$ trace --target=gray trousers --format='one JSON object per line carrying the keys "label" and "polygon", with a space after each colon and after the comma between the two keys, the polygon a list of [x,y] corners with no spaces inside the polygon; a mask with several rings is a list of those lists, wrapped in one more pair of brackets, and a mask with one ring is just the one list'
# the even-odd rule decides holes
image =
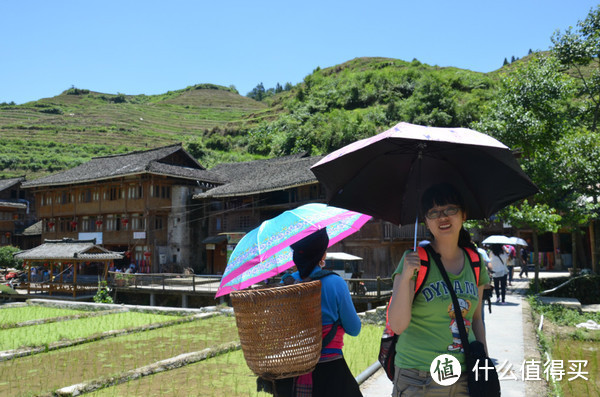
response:
{"label": "gray trousers", "polygon": [[392,397],[469,397],[467,386],[467,374],[463,373],[457,382],[450,386],[442,386],[436,383],[432,378],[430,373],[426,371],[421,371],[413,369],[406,369],[395,367],[394,385]]}

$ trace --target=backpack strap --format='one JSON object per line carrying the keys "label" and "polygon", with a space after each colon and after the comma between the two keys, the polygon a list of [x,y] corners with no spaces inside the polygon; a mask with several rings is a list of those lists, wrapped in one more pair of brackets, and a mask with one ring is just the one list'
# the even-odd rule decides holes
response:
{"label": "backpack strap", "polygon": [[[432,248],[427,246],[425,247],[419,247],[417,248],[420,260],[421,260],[421,266],[417,274],[417,277],[415,285],[415,295],[419,293],[422,288],[425,281],[429,272],[429,259],[427,250]],[[479,254],[473,249],[469,247],[462,248],[465,250],[468,256],[470,264],[475,276],[476,280],[476,285],[479,285],[480,274],[481,270],[481,262]]]}
{"label": "backpack strap", "polygon": [[417,249],[418,254],[421,261],[421,265],[417,273],[417,277],[415,283],[415,296],[420,292],[429,272],[429,262],[428,253],[425,247],[420,247],[420,245]]}
{"label": "backpack strap", "polygon": [[469,247],[464,247],[464,249],[467,253],[470,261],[470,263],[476,279],[476,285],[479,286],[480,275],[481,267],[481,262],[479,254],[473,249]]}
{"label": "backpack strap", "polygon": [[[339,326],[341,325],[341,319],[338,318],[332,325],[332,327],[327,334],[323,337],[322,342],[322,350],[332,341],[336,334]],[[339,275],[339,274],[330,270],[323,270],[323,269],[316,272],[302,281],[303,282],[318,280],[331,275]]]}

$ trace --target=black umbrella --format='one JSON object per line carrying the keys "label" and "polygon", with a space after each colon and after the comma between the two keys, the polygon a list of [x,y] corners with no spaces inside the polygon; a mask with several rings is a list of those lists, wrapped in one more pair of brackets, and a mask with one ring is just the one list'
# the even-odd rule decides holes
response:
{"label": "black umbrella", "polygon": [[468,219],[485,219],[509,204],[534,194],[539,191],[522,169],[509,148],[490,136],[465,128],[444,128],[420,126],[407,123],[400,123],[394,127],[375,136],[355,142],[329,154],[311,168],[316,177],[326,187],[328,204],[367,214],[397,224],[408,224],[418,220],[417,212],[421,193],[432,185],[443,182],[451,183],[463,194]]}

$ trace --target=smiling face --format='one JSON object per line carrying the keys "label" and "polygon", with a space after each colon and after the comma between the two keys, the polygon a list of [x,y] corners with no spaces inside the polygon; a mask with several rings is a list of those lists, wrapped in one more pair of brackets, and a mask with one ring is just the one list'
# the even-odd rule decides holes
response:
{"label": "smiling face", "polygon": [[427,226],[435,239],[450,237],[458,239],[463,223],[466,219],[466,214],[461,196],[453,186],[448,184],[439,184],[431,187],[424,192],[421,202],[421,213],[425,220]]}
{"label": "smiling face", "polygon": [[427,227],[436,239],[447,237],[454,237],[458,238],[463,223],[466,219],[466,213],[461,208],[454,204],[446,204],[444,205],[435,205],[430,209],[427,212],[425,216]]}

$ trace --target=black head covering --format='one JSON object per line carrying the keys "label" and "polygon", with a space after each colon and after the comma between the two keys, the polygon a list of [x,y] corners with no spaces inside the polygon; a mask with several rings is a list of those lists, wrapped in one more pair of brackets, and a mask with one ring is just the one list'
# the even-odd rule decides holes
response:
{"label": "black head covering", "polygon": [[293,251],[293,261],[298,269],[300,277],[303,279],[309,276],[312,271],[322,258],[328,247],[329,239],[325,227],[315,232],[293,244],[291,247]]}

